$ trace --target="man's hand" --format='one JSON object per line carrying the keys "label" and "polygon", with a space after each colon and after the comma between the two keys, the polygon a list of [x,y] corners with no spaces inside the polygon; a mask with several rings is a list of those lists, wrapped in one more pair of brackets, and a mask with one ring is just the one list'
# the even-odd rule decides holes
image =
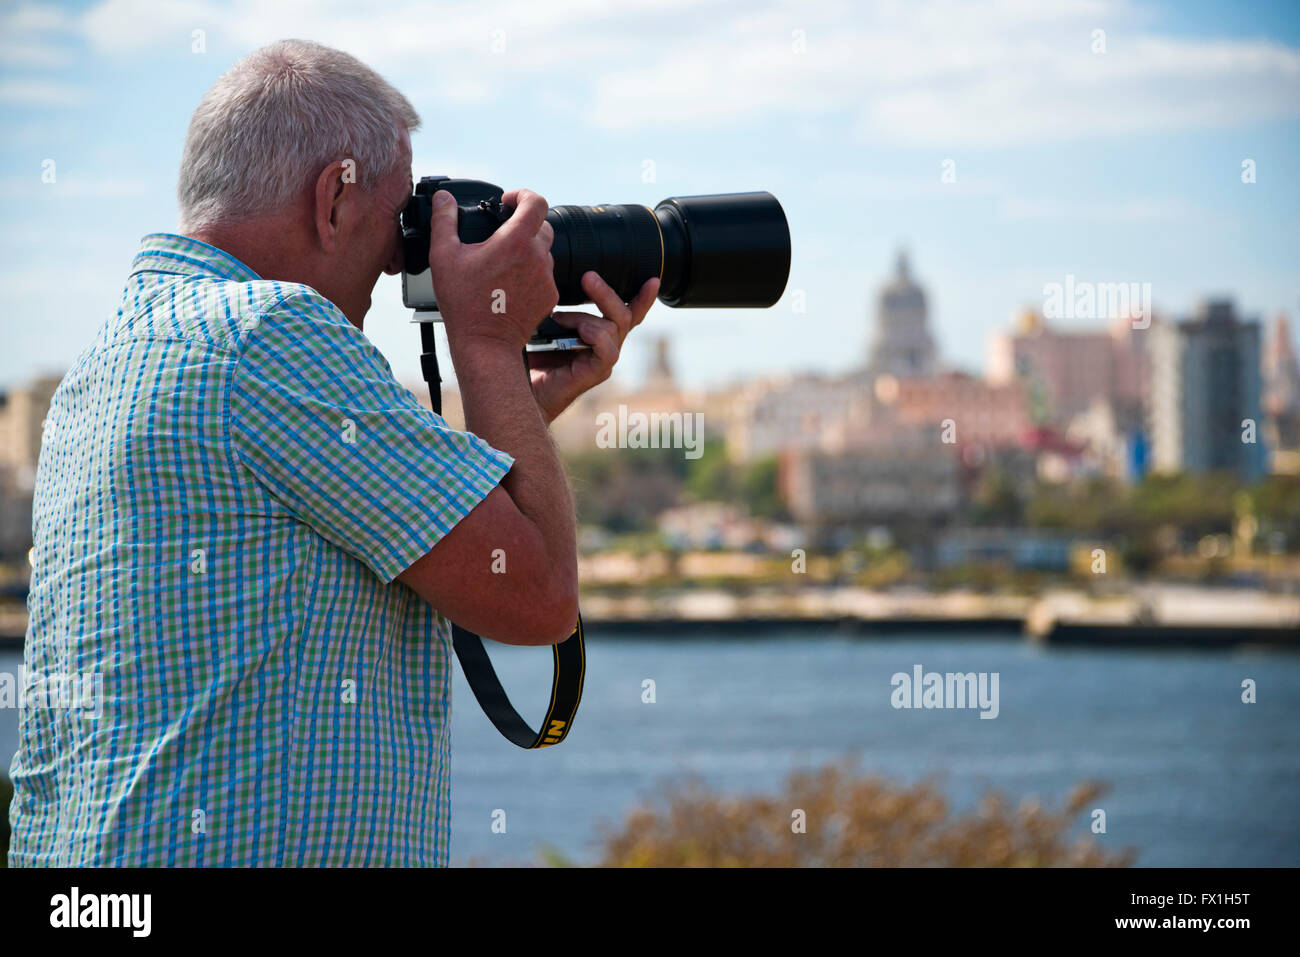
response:
{"label": "man's hand", "polygon": [[[523,368],[522,347],[558,301],[550,252],[553,232],[545,222],[546,202],[538,195],[517,189],[503,198],[516,212],[485,243],[465,245],[459,242],[455,203],[435,205],[431,235],[430,264],[459,385],[467,429],[515,459],[498,489],[491,493],[425,555],[402,574],[401,580],[454,620],[484,636],[516,644],[556,643],[568,637],[577,619],[577,557],[574,509],[564,472]],[[498,554],[509,554],[509,572],[498,575],[491,563]]]}
{"label": "man's hand", "polygon": [[554,264],[550,249],[555,234],[545,218],[548,210],[545,198],[528,190],[513,190],[503,195],[503,205],[515,207],[512,216],[483,243],[462,245],[457,232],[457,205],[446,191],[435,193],[432,217],[429,261],[440,310],[453,353],[486,346],[495,351],[504,345],[517,357],[541,320],[552,313],[559,298],[553,275]]}
{"label": "man's hand", "polygon": [[656,298],[660,283],[658,278],[648,279],[631,303],[623,303],[616,292],[595,271],[589,271],[581,277],[582,288],[601,312],[601,317],[579,312],[557,312],[551,317],[559,324],[576,332],[591,349],[529,354],[533,391],[543,415],[549,424],[580,395],[609,378],[624,341],[631,330],[642,322]]}

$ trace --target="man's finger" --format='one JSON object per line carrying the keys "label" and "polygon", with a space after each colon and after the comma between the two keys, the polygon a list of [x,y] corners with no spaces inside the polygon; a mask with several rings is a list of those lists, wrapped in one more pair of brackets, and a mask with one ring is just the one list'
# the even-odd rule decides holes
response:
{"label": "man's finger", "polygon": [[660,281],[658,277],[653,277],[647,281],[629,305],[632,327],[639,325],[648,313],[656,298],[660,287]]}
{"label": "man's finger", "polygon": [[528,239],[532,239],[538,232],[545,219],[548,209],[546,201],[543,197],[528,190],[514,190],[507,195],[515,200],[514,212],[495,235],[509,237],[519,234]]}
{"label": "man's finger", "polygon": [[616,362],[619,354],[619,344],[615,337],[616,333],[611,323],[601,318],[588,316],[578,327],[580,339],[591,347],[594,354],[602,363],[611,366]]}
{"label": "man's finger", "polygon": [[430,240],[430,251],[431,259],[434,251],[447,251],[460,245],[458,233],[458,205],[450,193],[440,190],[434,194],[431,217]]}
{"label": "man's finger", "polygon": [[617,325],[621,340],[631,328],[631,314],[627,306],[620,298],[617,292],[611,287],[594,271],[587,271],[581,278],[582,288],[600,310],[603,316]]}
{"label": "man's finger", "polygon": [[598,316],[583,312],[554,312],[550,318],[554,320],[560,325],[569,329],[578,329],[581,323],[585,320],[590,320],[607,321]]}

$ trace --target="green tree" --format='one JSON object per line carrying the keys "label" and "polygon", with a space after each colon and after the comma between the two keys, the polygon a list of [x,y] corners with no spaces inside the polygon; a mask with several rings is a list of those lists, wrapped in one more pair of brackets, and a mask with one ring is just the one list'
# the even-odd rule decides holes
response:
{"label": "green tree", "polygon": [[681,449],[630,449],[608,450],[597,449],[567,458],[565,463],[574,493],[579,522],[601,526],[615,533],[641,532],[653,529],[657,515],[665,509],[681,503],[685,468]]}
{"label": "green tree", "polygon": [[1257,484],[1248,491],[1251,510],[1258,522],[1258,529],[1261,536],[1280,532],[1284,536],[1289,551],[1300,551],[1300,475],[1274,475]]}
{"label": "green tree", "polygon": [[699,458],[688,461],[686,487],[692,498],[698,501],[734,501],[738,491],[735,481],[735,469],[729,461],[723,443],[706,443]]}
{"label": "green tree", "polygon": [[695,501],[727,502],[743,507],[750,515],[766,518],[783,518],[786,514],[779,490],[779,461],[776,456],[769,456],[744,464],[733,463],[728,459],[724,444],[717,442],[706,445],[704,455],[688,464],[686,488]]}
{"label": "green tree", "polygon": [[1013,526],[1021,524],[1024,518],[1025,504],[1013,478],[1005,469],[993,465],[980,476],[972,493],[970,512],[970,519],[973,524],[991,526]]}

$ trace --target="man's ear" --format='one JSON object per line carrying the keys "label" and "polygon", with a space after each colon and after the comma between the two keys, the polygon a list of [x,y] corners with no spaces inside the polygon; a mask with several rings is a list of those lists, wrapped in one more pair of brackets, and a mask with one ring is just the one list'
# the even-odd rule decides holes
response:
{"label": "man's ear", "polygon": [[322,169],[315,184],[314,201],[314,223],[321,248],[326,254],[335,252],[340,216],[347,201],[356,187],[355,181],[349,181],[347,174],[352,167],[350,161],[339,160]]}

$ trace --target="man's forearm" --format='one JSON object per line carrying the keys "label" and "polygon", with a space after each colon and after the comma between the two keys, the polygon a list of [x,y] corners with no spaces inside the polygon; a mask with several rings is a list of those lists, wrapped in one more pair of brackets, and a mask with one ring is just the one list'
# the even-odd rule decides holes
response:
{"label": "man's forearm", "polygon": [[502,482],[517,507],[541,532],[546,548],[559,568],[576,574],[576,548],[574,508],[567,480],[534,395],[520,353],[497,343],[460,343],[449,337],[467,429],[516,459],[514,466]]}

